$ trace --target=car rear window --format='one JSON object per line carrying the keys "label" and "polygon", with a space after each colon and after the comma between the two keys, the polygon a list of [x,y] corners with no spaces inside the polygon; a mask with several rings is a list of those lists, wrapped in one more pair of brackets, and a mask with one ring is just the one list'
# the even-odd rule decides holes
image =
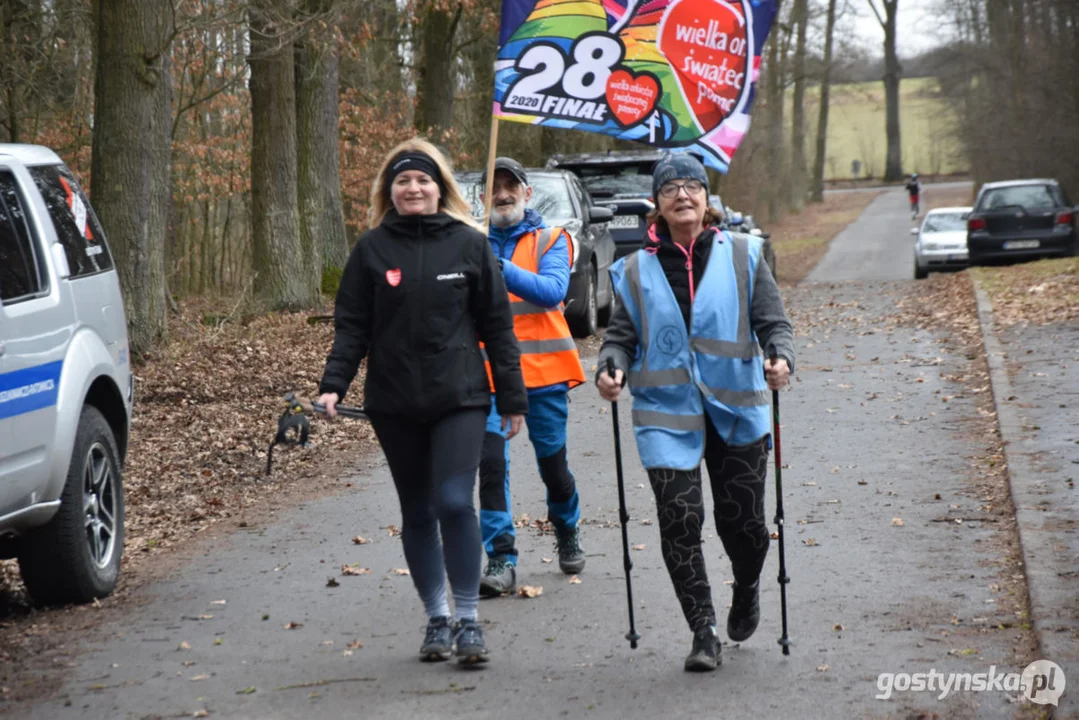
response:
{"label": "car rear window", "polygon": [[106,244],[103,231],[79,184],[68,168],[62,165],[49,165],[30,168],[30,173],[42,196],[57,233],[59,241],[63,245],[71,274],[75,278],[113,269],[113,260]]}
{"label": "car rear window", "polygon": [[927,216],[922,229],[923,232],[935,232],[966,231],[966,220],[968,213],[956,213],[933,213]]}
{"label": "car rear window", "polygon": [[1019,207],[1027,210],[1036,209],[1050,209],[1060,207],[1063,203],[1054,186],[1046,185],[1020,185],[988,189],[984,194],[979,205],[979,210],[986,211]]}

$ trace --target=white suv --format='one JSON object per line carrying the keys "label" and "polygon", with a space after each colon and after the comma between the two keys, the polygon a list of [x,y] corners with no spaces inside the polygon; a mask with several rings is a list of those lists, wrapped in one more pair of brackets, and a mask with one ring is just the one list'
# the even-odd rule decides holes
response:
{"label": "white suv", "polygon": [[73,174],[53,151],[37,146],[0,144],[0,558],[17,557],[25,584],[35,603],[85,602],[109,594],[116,585],[123,547],[124,506],[121,475],[131,418],[133,386],[124,309],[118,275],[98,221]]}

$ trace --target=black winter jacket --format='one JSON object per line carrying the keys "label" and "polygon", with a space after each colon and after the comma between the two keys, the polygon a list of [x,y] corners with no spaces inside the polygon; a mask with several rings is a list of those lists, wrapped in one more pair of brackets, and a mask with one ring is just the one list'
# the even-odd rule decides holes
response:
{"label": "black winter jacket", "polygon": [[363,357],[368,358],[363,407],[372,411],[434,419],[454,410],[467,407],[490,408],[491,392],[479,343],[484,341],[495,381],[497,410],[502,414],[524,414],[529,409],[506,287],[487,238],[480,232],[443,213],[425,216],[403,216],[392,210],[380,225],[359,237],[344,270],[336,300],[334,341],[320,385],[320,393],[334,392],[343,399]]}

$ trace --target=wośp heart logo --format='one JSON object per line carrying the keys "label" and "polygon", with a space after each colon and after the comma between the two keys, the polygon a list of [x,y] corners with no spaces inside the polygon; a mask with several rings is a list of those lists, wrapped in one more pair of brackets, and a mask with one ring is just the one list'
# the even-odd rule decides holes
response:
{"label": "wo\u015bp heart logo", "polygon": [[644,121],[653,112],[660,95],[660,83],[658,78],[649,72],[636,74],[624,69],[619,69],[611,73],[607,81],[606,90],[606,100],[613,115],[623,127],[629,127]]}
{"label": "wo\u015bp heart logo", "polygon": [[660,24],[656,48],[668,59],[685,100],[692,110],[700,131],[706,134],[736,110],[750,83],[750,65],[747,55],[751,30],[738,6],[724,0],[676,0],[669,7]]}

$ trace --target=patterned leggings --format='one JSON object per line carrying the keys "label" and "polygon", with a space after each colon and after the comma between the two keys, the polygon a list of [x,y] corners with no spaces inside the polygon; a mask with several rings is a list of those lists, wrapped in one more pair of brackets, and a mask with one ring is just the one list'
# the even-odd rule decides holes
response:
{"label": "patterned leggings", "polygon": [[[764,513],[764,502],[768,452],[768,437],[748,446],[727,446],[708,421],[705,458],[712,489],[717,530],[731,562],[735,581],[740,585],[751,585],[759,578],[770,541]],[[686,619],[692,632],[715,623],[715,613],[701,545],[701,533],[704,517],[701,471],[699,467],[693,470],[651,469],[647,473],[656,497],[661,538],[661,551]]]}

